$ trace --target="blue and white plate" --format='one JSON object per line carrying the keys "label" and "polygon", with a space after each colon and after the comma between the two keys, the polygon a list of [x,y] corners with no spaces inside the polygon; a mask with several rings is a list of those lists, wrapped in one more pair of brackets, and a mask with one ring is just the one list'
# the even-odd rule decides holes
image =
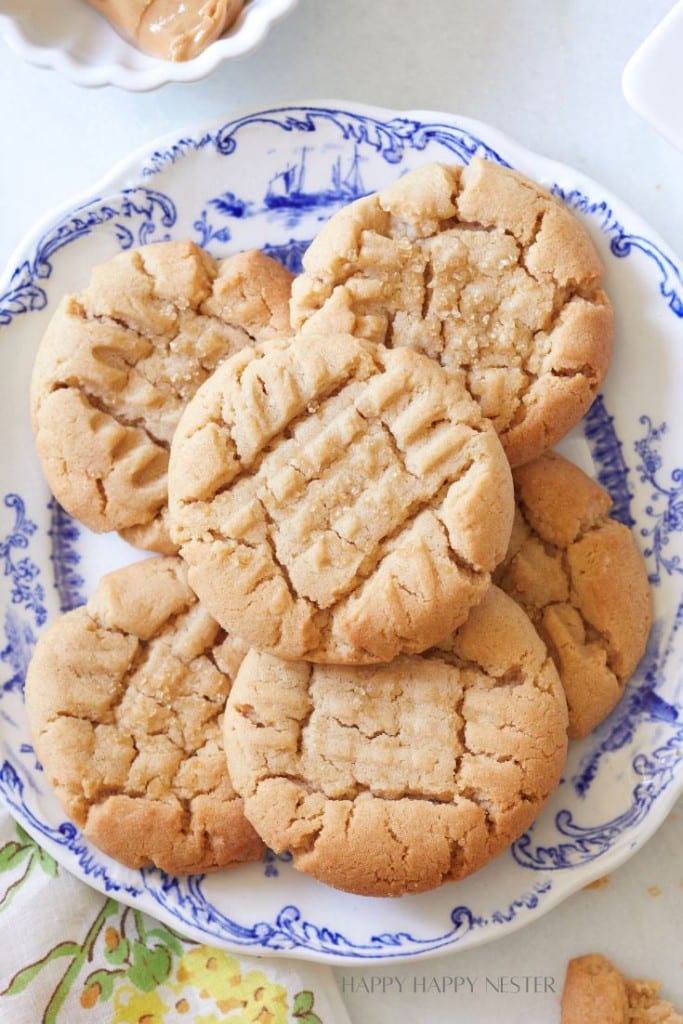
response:
{"label": "blue and white plate", "polygon": [[[659,826],[683,786],[683,612],[683,410],[677,389],[683,377],[683,273],[680,262],[639,218],[601,186],[566,167],[529,153],[491,127],[445,113],[386,111],[336,102],[254,111],[153,143],[72,205],[42,223],[18,250],[0,287],[0,413],[3,435],[0,460],[1,653],[0,670],[0,795],[18,821],[67,869],[90,885],[146,911],[199,940],[244,953],[276,954],[349,964],[424,956],[480,944],[524,925],[634,853]],[[615,517],[632,526],[644,552],[654,591],[655,623],[646,657],[616,711],[591,737],[572,746],[562,784],[536,824],[509,851],[474,876],[431,893],[392,900],[354,897],[337,892],[296,872],[286,858],[269,857],[262,863],[211,875],[174,878],[155,870],[127,871],[94,849],[64,817],[36,762],[26,724],[22,694],[25,669],[40,631],[57,613],[83,602],[103,572],[141,556],[118,539],[93,535],[69,519],[48,494],[35,454],[28,412],[28,382],[35,348],[61,294],[85,286],[92,265],[132,246],[157,240],[190,238],[218,256],[257,245],[295,269],[320,224],[344,204],[427,161],[467,162],[476,154],[517,168],[553,190],[586,224],[606,264],[606,285],[617,310],[617,349],[606,385],[582,425],[563,443],[563,449],[612,492]]]}

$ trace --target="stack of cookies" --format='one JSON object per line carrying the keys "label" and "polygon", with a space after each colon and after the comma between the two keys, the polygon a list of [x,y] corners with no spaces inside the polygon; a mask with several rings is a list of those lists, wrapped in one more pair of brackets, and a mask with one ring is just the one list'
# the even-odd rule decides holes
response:
{"label": "stack of cookies", "polygon": [[209,871],[289,849],[295,867],[338,889],[377,897],[424,891],[469,875],[507,848],[534,820],[560,781],[569,739],[583,738],[611,712],[644,651],[652,617],[647,574],[630,530],[610,518],[607,492],[551,448],[582,418],[606,375],[612,347],[613,317],[594,247],[579,222],[544,190],[511,170],[476,159],[467,168],[427,165],[333,215],[310,246],[297,279],[257,251],[217,262],[190,243],[161,243],[123,254],[94,271],[89,288],[62,301],[39,349],[32,382],[32,412],[38,450],[50,487],[68,512],[96,531],[115,530],[132,543],[159,554],[105,577],[86,605],[54,622],[40,639],[26,679],[26,703],[37,754],[68,814],[98,846],[128,866],[154,864],[170,873]]}

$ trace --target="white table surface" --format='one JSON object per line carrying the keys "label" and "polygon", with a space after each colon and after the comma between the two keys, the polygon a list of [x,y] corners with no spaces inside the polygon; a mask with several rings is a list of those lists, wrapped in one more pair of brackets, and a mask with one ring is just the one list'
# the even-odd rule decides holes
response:
{"label": "white table surface", "polygon": [[[669,0],[367,0],[301,0],[294,13],[275,27],[259,51],[221,68],[203,82],[134,95],[110,87],[85,91],[54,73],[26,65],[2,44],[0,55],[0,267],[35,221],[87,188],[130,151],[162,133],[184,129],[239,109],[305,99],[340,98],[395,108],[445,110],[489,122],[534,151],[577,167],[623,199],[678,253],[683,255],[683,156],[634,113],[622,97],[620,78],[627,59],[673,4]],[[654,976],[662,980],[665,994],[683,1008],[683,805],[680,801],[656,836],[599,888],[580,892],[533,924],[487,946],[424,961],[358,970],[339,968],[336,973],[353,1024],[408,1024],[412,1021],[545,1024],[559,1020],[559,997],[567,958],[594,949],[612,957],[627,973]]]}

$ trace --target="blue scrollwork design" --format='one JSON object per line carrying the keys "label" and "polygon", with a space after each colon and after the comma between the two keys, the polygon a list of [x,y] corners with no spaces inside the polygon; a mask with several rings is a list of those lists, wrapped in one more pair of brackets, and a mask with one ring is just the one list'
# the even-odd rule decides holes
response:
{"label": "blue scrollwork design", "polygon": [[11,602],[15,605],[20,605],[33,614],[36,625],[40,626],[46,621],[47,613],[44,603],[44,588],[38,580],[40,569],[29,557],[15,559],[16,552],[26,550],[30,539],[37,529],[36,524],[27,517],[23,500],[17,493],[7,493],[3,504],[14,512],[14,523],[8,534],[0,543],[0,560],[3,565],[4,576],[11,579]]}
{"label": "blue scrollwork design", "polygon": [[81,208],[75,210],[52,227],[38,242],[33,259],[22,263],[13,273],[8,290],[0,297],[0,325],[9,325],[17,315],[44,309],[47,304],[47,294],[41,282],[48,280],[53,272],[52,260],[59,250],[92,232],[101,225],[110,224],[121,250],[144,244],[155,238],[162,240],[169,237],[163,230],[173,226],[177,217],[176,207],[170,197],[161,192],[139,187],[122,189],[119,194],[109,200],[94,200]]}
{"label": "blue scrollwork design", "polygon": [[155,150],[150,156],[141,171],[142,177],[147,178],[152,177],[167,167],[172,165],[189,154],[197,152],[208,146],[212,145],[213,137],[209,132],[198,139],[187,137],[182,137],[165,150]]}
{"label": "blue scrollwork design", "polygon": [[278,107],[247,115],[226,123],[213,133],[207,133],[196,139],[182,138],[165,150],[156,150],[147,161],[142,171],[143,177],[150,177],[194,152],[211,146],[219,155],[230,156],[235,152],[238,144],[237,137],[242,130],[263,124],[276,127],[286,133],[303,135],[313,134],[321,123],[331,124],[339,130],[340,139],[371,148],[390,164],[399,164],[407,152],[424,150],[431,142],[436,142],[451,152],[463,163],[467,163],[477,154],[508,166],[503,157],[483,140],[465,128],[439,121],[425,122],[398,116],[387,121],[358,112],[332,108],[314,107]]}
{"label": "blue scrollwork design", "polygon": [[520,911],[534,909],[539,906],[543,896],[549,893],[552,889],[552,883],[549,879],[537,884],[530,892],[526,893],[511,903],[507,910],[499,910],[494,912],[491,916],[491,921],[496,924],[506,924],[512,922],[517,916]]}
{"label": "blue scrollwork design", "polygon": [[596,220],[600,228],[610,239],[610,250],[615,257],[622,258],[630,256],[634,250],[648,258],[656,267],[660,276],[659,290],[661,295],[667,302],[669,307],[678,318],[683,318],[683,277],[680,269],[662,249],[650,239],[638,234],[628,232],[614,214],[612,209],[605,201],[595,202],[578,189],[567,191],[555,184],[553,190],[567,205]]}
{"label": "blue scrollwork design", "polygon": [[[463,129],[437,122],[427,123],[400,117],[385,121],[362,114],[326,108],[287,108],[269,110],[237,119],[222,126],[214,136],[203,136],[196,144],[201,149],[211,142],[220,155],[231,156],[238,149],[238,136],[241,131],[256,124],[267,124],[304,139],[297,157],[273,174],[260,204],[241,198],[233,192],[224,192],[210,200],[193,224],[198,243],[207,248],[214,242],[225,244],[232,236],[229,220],[250,217],[260,213],[283,211],[288,214],[290,227],[308,212],[342,205],[368,193],[361,174],[362,154],[368,147],[390,164],[399,164],[410,151],[422,151],[434,142],[454,154],[460,162],[468,163],[476,153],[505,165],[503,158],[482,140]],[[353,144],[349,160],[343,167],[340,154],[330,153],[329,182],[322,187],[315,187],[305,180],[308,174],[306,136],[316,133],[321,123],[338,128],[340,141]],[[300,242],[274,250],[264,248],[294,272],[301,270],[300,258],[307,245]],[[181,147],[175,146],[165,154],[156,152],[146,170],[148,174],[162,169],[165,159],[173,163],[191,150],[190,140],[184,140]],[[224,222],[216,226],[216,217],[221,217]]]}
{"label": "blue scrollwork design", "polygon": [[384,120],[361,113],[331,108],[286,107],[265,110],[255,115],[248,115],[226,123],[215,135],[214,143],[219,153],[229,156],[236,150],[238,133],[247,126],[264,123],[291,133],[315,133],[320,122],[333,125],[339,130],[341,138],[357,145],[367,145],[391,164],[399,164],[408,150],[424,150],[431,142],[436,141],[456,155],[463,162],[467,163],[477,154],[504,164],[504,159],[481,139],[465,129],[441,122],[426,122],[400,117]]}
{"label": "blue scrollwork design", "polygon": [[[473,930],[486,924],[486,920],[473,914],[467,907],[457,906],[450,913],[451,927],[439,936],[421,940],[407,932],[378,933],[361,942],[349,939],[333,928],[316,924],[306,919],[300,908],[292,904],[285,905],[276,913],[272,921],[260,921],[246,927],[223,914],[208,902],[202,890],[203,876],[197,875],[181,880],[154,869],[142,871],[147,892],[159,907],[172,915],[176,928],[189,927],[214,939],[219,938],[233,946],[264,951],[289,951],[300,949],[323,954],[335,954],[358,960],[404,956],[408,953],[433,951],[456,943]],[[520,902],[520,907],[532,905],[526,898]],[[514,916],[518,908],[511,907],[509,912]]]}
{"label": "blue scrollwork design", "polygon": [[579,796],[585,796],[597,774],[600,763],[605,756],[621,749],[631,743],[639,725],[644,722],[661,722],[674,725],[678,719],[678,711],[676,707],[663,699],[655,690],[652,676],[649,671],[645,676],[645,682],[626,698],[622,702],[614,716],[615,720],[604,736],[581,764],[571,780],[574,789]]}
{"label": "blue scrollwork design", "polygon": [[583,826],[577,824],[569,809],[562,809],[555,815],[555,827],[561,837],[566,837],[567,841],[552,845],[533,845],[533,828],[513,844],[512,855],[521,866],[538,870],[551,871],[577,867],[595,861],[613,847],[625,834],[632,833],[636,826],[647,816],[656,800],[675,778],[675,769],[680,762],[683,727],[679,725],[667,741],[649,754],[637,754],[632,761],[633,772],[642,780],[633,789],[631,803],[627,809],[612,819],[597,825]]}
{"label": "blue scrollwork design", "polygon": [[646,509],[646,513],[654,522],[640,531],[642,536],[649,540],[644,555],[655,560],[655,571],[650,574],[650,581],[655,584],[660,583],[663,571],[668,575],[683,573],[680,554],[669,554],[671,535],[683,531],[683,468],[676,468],[671,472],[669,483],[662,482],[661,475],[663,461],[658,448],[667,429],[666,423],[655,426],[649,416],[641,416],[639,421],[646,429],[645,436],[636,442],[634,446],[640,460],[636,467],[641,481],[651,487],[651,502]]}
{"label": "blue scrollwork design", "polygon": [[[400,164],[407,153],[425,150],[430,144],[435,143],[452,154],[459,162],[468,163],[476,154],[509,167],[503,156],[481,138],[463,127],[437,121],[421,121],[400,116],[386,120],[358,112],[325,107],[281,107],[262,111],[229,121],[214,133],[208,133],[196,140],[184,138],[165,151],[155,151],[142,172],[147,176],[160,172],[168,164],[204,147],[212,146],[219,155],[229,156],[237,151],[239,134],[245,129],[264,124],[303,138],[316,132],[322,123],[338,128],[340,140],[353,143],[354,147],[368,147],[390,164]],[[683,278],[679,267],[655,242],[638,233],[629,232],[617,218],[608,202],[594,200],[579,189],[566,190],[556,183],[551,189],[563,202],[596,222],[600,230],[610,237],[610,248],[614,256],[621,259],[637,251],[654,264],[660,277],[659,291],[676,317],[683,317]],[[205,212],[195,226],[201,236],[211,238],[213,230]]]}
{"label": "blue scrollwork design", "polygon": [[[9,679],[3,682],[0,693],[6,693],[23,690],[26,671],[36,642],[36,635],[33,627],[43,625],[47,618],[44,589],[39,581],[40,569],[32,559],[26,556],[16,560],[17,551],[26,551],[31,537],[36,533],[37,525],[27,516],[24,500],[17,493],[7,493],[3,504],[14,512],[14,523],[5,537],[0,543],[0,558],[3,564],[4,576],[10,579],[10,603],[5,610],[4,627],[6,644],[0,653],[0,660],[9,665],[12,673]],[[19,610],[30,613],[29,620]]]}

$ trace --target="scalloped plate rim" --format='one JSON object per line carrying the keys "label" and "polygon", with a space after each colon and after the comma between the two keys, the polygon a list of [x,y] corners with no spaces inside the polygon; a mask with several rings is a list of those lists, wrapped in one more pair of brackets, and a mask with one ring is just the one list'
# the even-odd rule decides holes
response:
{"label": "scalloped plate rim", "polygon": [[[208,119],[187,132],[168,132],[137,148],[121,160],[94,184],[46,215],[26,234],[13,253],[0,280],[0,295],[4,292],[14,272],[21,264],[21,254],[29,255],[41,237],[67,214],[115,190],[119,191],[145,180],[141,175],[142,168],[158,151],[189,137],[197,139],[241,118],[258,114],[306,109],[327,109],[385,120],[400,117],[432,122],[439,119],[483,137],[486,142],[536,166],[542,165],[546,173],[561,180],[566,174],[578,185],[587,188],[589,194],[597,193],[629,218],[629,226],[646,233],[674,263],[679,262],[664,240],[635,212],[610,191],[586,175],[560,162],[534,152],[521,145],[507,134],[476,119],[441,111],[392,109],[340,100],[307,100],[289,102],[270,107],[250,107],[233,111],[224,117]],[[656,804],[639,827],[637,840],[614,845],[591,865],[581,867],[581,880],[572,885],[571,872],[564,876],[565,884],[557,884],[555,875],[549,892],[544,895],[541,908],[526,908],[512,920],[498,925],[494,935],[479,933],[466,943],[467,947],[483,944],[522,928],[529,921],[548,912],[578,889],[622,864],[652,837],[677,800],[683,787],[683,771],[658,797]],[[375,956],[358,956],[311,951],[304,948],[258,950],[263,955],[295,957],[321,962],[341,964],[426,959],[449,952],[448,945],[410,952],[397,951],[394,955],[385,949]],[[22,821],[22,826],[39,841],[45,841],[29,823]],[[457,882],[452,891],[457,903]],[[126,903],[125,894],[119,897]]]}

